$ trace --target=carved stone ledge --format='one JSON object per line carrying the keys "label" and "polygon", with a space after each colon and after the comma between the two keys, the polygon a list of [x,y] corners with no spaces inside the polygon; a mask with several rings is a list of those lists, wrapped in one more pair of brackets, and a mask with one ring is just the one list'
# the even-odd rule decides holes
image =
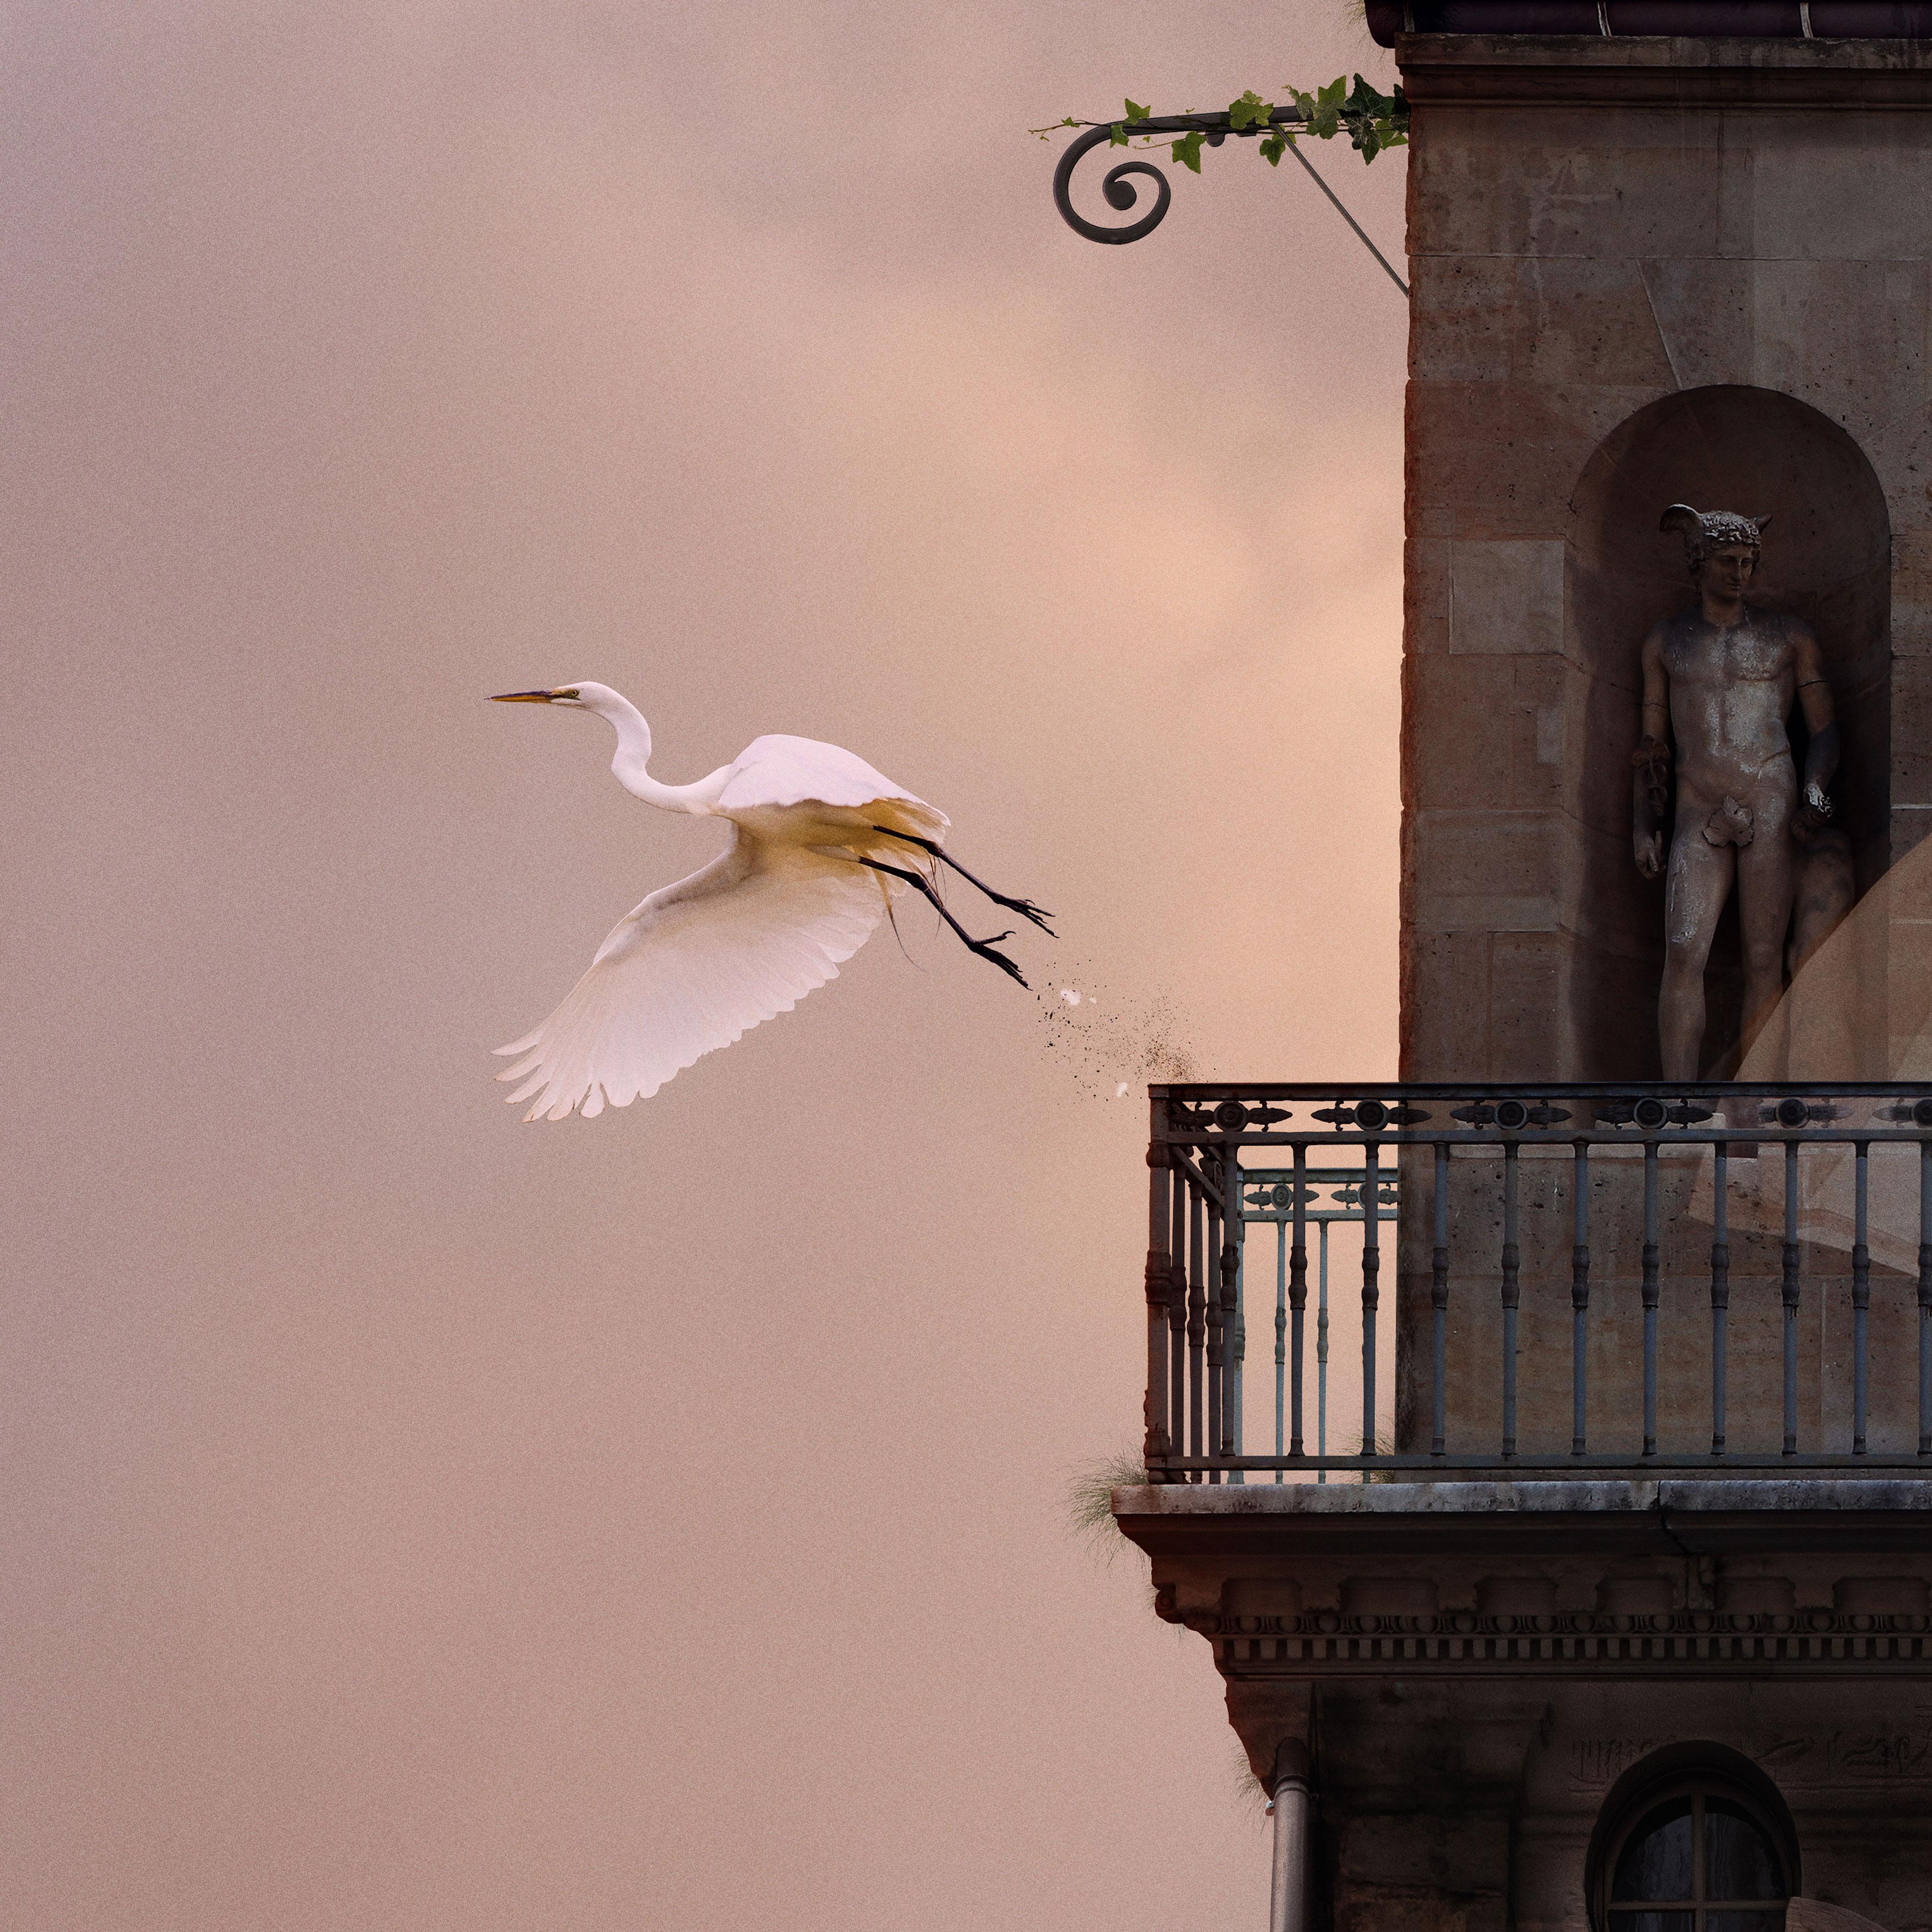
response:
{"label": "carved stone ledge", "polygon": [[1919,1676],[1932,1664],[1932,1617],[1841,1617],[1828,1612],[1780,1617],[1687,1611],[1636,1616],[1568,1615],[1550,1618],[1493,1619],[1454,1612],[1433,1618],[1347,1618],[1321,1612],[1293,1618],[1219,1617],[1196,1624],[1214,1642],[1219,1666],[1229,1676],[1270,1672],[1382,1676],[1438,1666],[1460,1673],[1494,1668],[1513,1674],[1569,1671],[1705,1672],[1725,1668],[1846,1670],[1861,1674],[1892,1667]]}
{"label": "carved stone ledge", "polygon": [[1150,1557],[1158,1614],[1202,1636],[1226,1678],[1235,1680],[1491,1677],[1932,1677],[1932,1484],[1918,1481],[1668,1481],[1164,1486],[1116,1491],[1116,1522]]}

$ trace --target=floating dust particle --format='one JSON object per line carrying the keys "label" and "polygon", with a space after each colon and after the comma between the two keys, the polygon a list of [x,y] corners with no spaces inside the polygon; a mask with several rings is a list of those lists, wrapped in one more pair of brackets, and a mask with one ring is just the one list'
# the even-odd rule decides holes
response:
{"label": "floating dust particle", "polygon": [[1107,1101],[1130,1100],[1148,1083],[1191,1082],[1199,1078],[1198,1057],[1169,999],[1164,994],[1142,998],[1095,990],[1093,980],[1083,974],[1079,980],[1034,994],[1048,1049],[1067,1068],[1083,1095]]}

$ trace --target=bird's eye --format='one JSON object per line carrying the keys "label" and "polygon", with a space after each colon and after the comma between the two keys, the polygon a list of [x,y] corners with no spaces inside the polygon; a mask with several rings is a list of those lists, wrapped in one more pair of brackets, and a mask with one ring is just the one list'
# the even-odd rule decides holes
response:
{"label": "bird's eye", "polygon": [[580,696],[579,690],[575,688],[565,688],[554,692],[551,694],[554,698],[561,700],[579,700]]}

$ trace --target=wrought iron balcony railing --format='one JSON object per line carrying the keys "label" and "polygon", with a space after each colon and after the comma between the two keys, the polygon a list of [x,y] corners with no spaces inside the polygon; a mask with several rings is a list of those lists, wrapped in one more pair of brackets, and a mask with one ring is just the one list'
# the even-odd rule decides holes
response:
{"label": "wrought iron balcony railing", "polygon": [[[1738,1474],[1932,1469],[1932,1090],[1894,1082],[1819,1085],[1172,1085],[1151,1088],[1145,1462],[1151,1482],[1245,1480],[1256,1474],[1407,1480],[1458,1473],[1584,1474],[1694,1468]],[[1358,1288],[1346,1312],[1360,1348],[1359,1441],[1345,1453],[1328,1454],[1325,1396],[1328,1228],[1359,1226]],[[1276,1343],[1272,1452],[1250,1453],[1243,1407],[1250,1297],[1271,1271]],[[1307,1439],[1309,1226],[1319,1238],[1315,1442]],[[1395,1222],[1394,1360],[1383,1358],[1384,1223]],[[1250,1235],[1258,1223],[1275,1232],[1273,1270],[1256,1267]]]}

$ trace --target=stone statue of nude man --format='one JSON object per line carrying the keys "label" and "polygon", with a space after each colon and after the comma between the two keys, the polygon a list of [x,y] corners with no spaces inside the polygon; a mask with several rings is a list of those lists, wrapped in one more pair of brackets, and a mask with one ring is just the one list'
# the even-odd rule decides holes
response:
{"label": "stone statue of nude man", "polygon": [[[1745,984],[1742,1047],[1747,1051],[1781,995],[1800,846],[1822,834],[1833,810],[1827,792],[1840,755],[1833,702],[1814,634],[1801,620],[1758,609],[1745,601],[1768,519],[1696,511],[1679,503],[1664,512],[1660,527],[1682,535],[1700,603],[1656,624],[1642,644],[1642,736],[1634,757],[1634,848],[1639,871],[1652,878],[1666,868],[1663,828],[1676,770],[1675,824],[1667,859],[1665,965],[1658,1009],[1662,1072],[1667,1081],[1695,1080],[1706,1023],[1705,974],[1716,926],[1734,886],[1738,893]],[[1801,790],[1785,724],[1796,697],[1810,733]]]}

